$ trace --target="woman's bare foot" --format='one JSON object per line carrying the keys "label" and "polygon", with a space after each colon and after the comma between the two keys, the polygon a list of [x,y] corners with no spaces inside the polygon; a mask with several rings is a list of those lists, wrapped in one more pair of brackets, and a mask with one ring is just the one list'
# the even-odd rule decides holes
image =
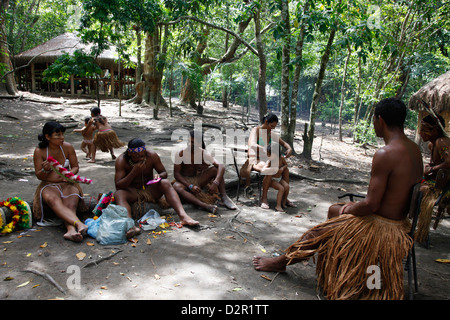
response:
{"label": "woman's bare foot", "polygon": [[64,235],[64,239],[69,240],[75,242],[81,242],[83,239],[83,235],[81,234],[73,228],[69,229],[68,230]]}
{"label": "woman's bare foot", "polygon": [[86,236],[88,228],[88,226],[79,221],[77,222],[76,223],[76,228],[79,234],[80,233],[83,237]]}
{"label": "woman's bare foot", "polygon": [[286,202],[286,206],[292,207],[295,208],[297,207],[294,203],[288,200]]}
{"label": "woman's bare foot", "polygon": [[264,202],[262,202],[260,206],[262,209],[269,209],[270,208],[268,203]]}
{"label": "woman's bare foot", "polygon": [[286,212],[282,209],[284,208],[280,206],[276,206],[275,209],[275,211],[280,212]]}
{"label": "woman's bare foot", "polygon": [[254,266],[257,271],[283,272],[285,272],[287,263],[286,257],[283,254],[282,256],[270,258],[260,257],[253,257],[252,261]]}
{"label": "woman's bare foot", "polygon": [[95,159],[92,159],[86,162],[90,163],[95,163],[96,162]]}

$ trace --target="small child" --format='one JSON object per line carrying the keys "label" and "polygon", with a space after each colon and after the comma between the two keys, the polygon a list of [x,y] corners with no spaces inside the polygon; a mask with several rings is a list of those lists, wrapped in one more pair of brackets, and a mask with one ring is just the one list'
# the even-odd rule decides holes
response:
{"label": "small child", "polygon": [[95,127],[90,117],[86,117],[85,120],[85,125],[83,128],[79,129],[74,129],[73,132],[79,132],[83,136],[83,140],[81,144],[81,150],[86,153],[86,159],[90,159],[92,157],[94,150],[93,139],[93,135],[96,128]]}
{"label": "small child", "polygon": [[116,159],[113,149],[123,147],[126,145],[124,142],[120,141],[117,135],[108,122],[106,117],[100,114],[100,109],[97,107],[93,107],[91,110],[91,117],[92,115],[94,125],[98,131],[95,135],[94,140],[94,150],[92,158],[87,162],[95,163],[96,148],[99,148],[103,152],[109,152],[113,160]]}
{"label": "small child", "polygon": [[[278,191],[277,198],[277,203],[275,209],[276,211],[283,212],[287,205],[294,206],[287,198],[289,193],[289,175],[288,166],[285,157],[281,154],[280,145],[274,142],[267,146],[266,152],[268,157],[268,160],[261,171],[261,174],[272,175],[272,179],[271,183],[269,187],[271,187]],[[278,182],[275,178],[281,178]]]}

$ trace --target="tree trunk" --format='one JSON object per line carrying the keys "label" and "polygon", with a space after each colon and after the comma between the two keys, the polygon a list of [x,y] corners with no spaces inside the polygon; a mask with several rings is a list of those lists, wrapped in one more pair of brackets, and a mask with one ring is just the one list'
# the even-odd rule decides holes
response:
{"label": "tree trunk", "polygon": [[315,84],[315,89],[313,95],[310,111],[310,115],[308,132],[304,136],[304,147],[302,155],[307,159],[311,159],[315,127],[315,123],[317,108],[321,92],[322,85],[325,74],[326,67],[329,59],[330,54],[336,31],[336,29],[332,27],[329,37],[328,42],[324,54],[322,55],[319,74]]}
{"label": "tree trunk", "polygon": [[141,80],[142,74],[142,63],[141,58],[142,44],[141,46],[142,40],[141,28],[136,26],[135,29],[136,34],[137,50],[137,58],[136,75],[135,82],[136,86],[142,79]]}
{"label": "tree trunk", "polygon": [[293,138],[290,143],[288,142],[289,134],[290,112],[289,109],[290,105],[289,101],[290,95],[290,81],[289,74],[290,52],[290,36],[289,5],[288,0],[281,0],[281,18],[283,25],[283,36],[282,59],[281,89],[281,138],[287,142],[292,146]]}
{"label": "tree trunk", "polygon": [[159,28],[155,28],[154,32],[148,32],[146,36],[145,45],[143,76],[145,83],[143,95],[143,102],[155,108],[154,111],[154,115],[157,119],[157,114],[159,105],[167,106],[167,104],[162,96],[160,91],[163,72],[163,68],[158,69],[158,57],[160,53],[161,45],[161,41],[159,33]]}
{"label": "tree trunk", "polygon": [[345,92],[345,84],[348,67],[348,65],[351,55],[351,48],[352,47],[348,46],[348,52],[344,68],[344,72],[342,81],[341,90],[341,98],[339,110],[339,140],[343,142],[342,133],[342,115],[344,103]]}
{"label": "tree trunk", "polygon": [[255,14],[254,13],[255,31],[256,45],[258,54],[259,62],[258,88],[258,96],[257,94],[258,99],[259,115],[260,121],[262,121],[267,111],[266,83],[266,74],[267,64],[266,57],[264,53],[264,48],[262,40],[260,18],[260,10],[259,8]]}
{"label": "tree trunk", "polygon": [[13,70],[12,63],[11,63],[5,28],[6,18],[6,13],[8,9],[9,4],[9,0],[2,0],[0,10],[0,66],[3,66],[0,70],[0,95],[9,95],[16,96],[18,93],[17,87],[14,76],[14,73],[12,72],[5,76],[3,75]]}
{"label": "tree trunk", "polygon": [[[187,78],[181,93],[181,103],[188,104],[196,110],[198,114],[203,114],[203,108],[200,103],[197,106],[196,100],[198,97],[196,90],[193,86],[191,81]],[[203,31],[203,35],[200,41],[197,46],[194,58],[193,57],[193,62],[200,66],[204,65],[201,57],[203,53],[207,46],[207,41],[209,33],[209,29],[206,27]],[[206,75],[209,72],[205,72]]]}
{"label": "tree trunk", "polygon": [[[295,55],[297,62],[295,67],[293,79],[292,84],[292,91],[290,105],[290,119],[288,128],[284,140],[291,145],[294,151],[293,144],[296,126],[297,110],[297,104],[299,85],[300,76],[302,68],[302,59],[303,45],[306,32],[306,24],[302,23],[298,39],[296,45]],[[304,15],[309,9],[309,1],[306,1],[303,10]]]}

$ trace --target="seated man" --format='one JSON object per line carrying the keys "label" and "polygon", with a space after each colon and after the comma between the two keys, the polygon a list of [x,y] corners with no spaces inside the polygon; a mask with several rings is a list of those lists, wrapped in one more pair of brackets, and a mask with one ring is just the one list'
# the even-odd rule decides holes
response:
{"label": "seated man", "polygon": [[[403,283],[403,270],[402,259],[406,257],[412,245],[412,240],[407,233],[410,229],[407,213],[413,186],[421,180],[423,172],[422,156],[418,146],[404,135],[403,125],[406,115],[406,106],[399,100],[391,98],[382,100],[376,105],[373,122],[376,134],[384,139],[386,145],[375,153],[372,163],[371,177],[366,198],[359,202],[332,206],[329,213],[330,219],[312,228],[286,250],[286,254],[275,258],[253,257],[253,263],[256,270],[284,272],[287,265],[311,258],[316,252],[318,256],[316,270],[318,281],[328,299],[402,299],[404,294]],[[367,283],[372,274],[370,266],[378,267],[380,271],[381,289],[369,289]]]}
{"label": "seated man", "polygon": [[[156,202],[164,195],[169,205],[172,206],[179,217],[182,225],[194,226],[200,224],[187,215],[175,190],[167,179],[168,174],[157,153],[152,150],[146,149],[145,144],[140,138],[135,138],[129,141],[127,150],[116,159],[115,166],[115,184],[117,190],[114,195],[116,204],[125,207],[128,212],[128,216],[132,218],[131,204],[137,201],[144,202]],[[131,237],[140,232],[140,228],[134,227],[128,231],[127,237]],[[147,185],[147,182],[158,177],[162,179],[159,182]],[[154,176],[154,169],[158,174]]]}
{"label": "seated man", "polygon": [[434,205],[438,197],[442,191],[435,187],[437,172],[441,169],[450,169],[450,138],[444,133],[445,121],[440,115],[434,116],[430,114],[422,119],[421,122],[419,133],[424,142],[428,142],[428,147],[431,153],[429,163],[425,165],[424,172],[424,180],[422,183],[421,190],[424,194],[421,206],[421,211],[419,218],[416,235],[416,240],[419,242],[427,242]]}
{"label": "seated man", "polygon": [[[194,131],[190,131],[190,142],[188,146],[176,154],[174,169],[174,174],[175,180],[172,184],[182,199],[213,213],[216,213],[217,207],[215,203],[218,198],[218,193],[220,193],[220,198],[225,206],[232,211],[238,208],[226,194],[224,176],[225,168],[223,164],[218,163],[216,159],[204,149],[204,145],[203,141],[195,141]],[[207,193],[201,190],[206,187],[209,189]],[[196,163],[196,153],[198,156],[198,163]]]}

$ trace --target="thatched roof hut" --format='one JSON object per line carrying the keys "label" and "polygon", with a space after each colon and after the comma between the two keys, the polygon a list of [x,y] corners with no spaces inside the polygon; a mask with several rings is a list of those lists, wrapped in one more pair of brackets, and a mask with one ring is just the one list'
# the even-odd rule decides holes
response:
{"label": "thatched roof hut", "polygon": [[[412,95],[409,101],[409,108],[418,111],[418,121],[417,132],[420,130],[420,120],[430,113],[426,109],[426,108],[422,102],[423,101],[431,108],[434,113],[442,116],[446,122],[445,130],[450,134],[450,70],[425,85],[422,88]],[[415,142],[418,142],[420,138],[417,133]]]}
{"label": "thatched roof hut", "polygon": [[[51,64],[55,62],[63,53],[73,54],[75,50],[80,49],[86,53],[90,53],[93,44],[84,44],[76,33],[65,33],[42,44],[19,54],[14,57],[14,62],[17,67],[23,66],[29,64],[25,71],[23,69],[17,74],[18,80],[18,84],[23,86],[25,90],[30,89],[33,93],[37,89],[44,90],[45,86],[41,81],[42,72]],[[115,46],[110,46],[109,50],[104,50],[95,62],[111,76],[104,80],[110,84],[110,94],[114,96],[114,83],[117,79],[113,79],[115,74],[117,77],[119,67],[118,60],[118,54]],[[124,76],[127,72],[121,65],[121,80]],[[133,81],[127,81],[134,83],[134,69],[131,76],[128,69],[128,75]],[[79,82],[86,79],[74,79]],[[72,89],[72,94],[76,91]],[[72,83],[71,88],[74,88]]]}
{"label": "thatched roof hut", "polygon": [[[89,53],[93,45],[91,44],[83,44],[75,31],[74,33],[65,33],[31,49],[30,49],[15,56],[14,61],[17,66],[26,65],[32,58],[34,63],[52,63],[64,53],[73,54],[76,50],[80,49],[87,53]],[[96,61],[101,67],[109,67],[113,64],[117,65],[118,55],[114,46],[111,46],[110,49],[103,51]]]}

